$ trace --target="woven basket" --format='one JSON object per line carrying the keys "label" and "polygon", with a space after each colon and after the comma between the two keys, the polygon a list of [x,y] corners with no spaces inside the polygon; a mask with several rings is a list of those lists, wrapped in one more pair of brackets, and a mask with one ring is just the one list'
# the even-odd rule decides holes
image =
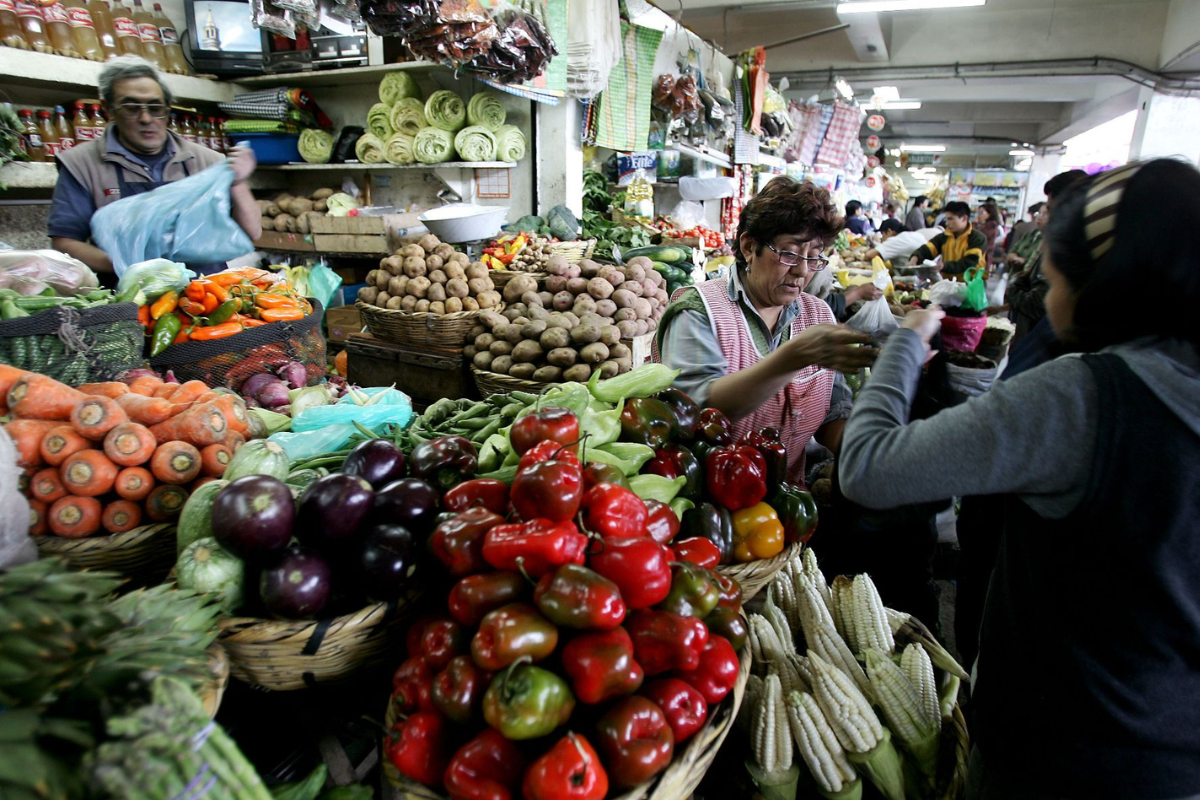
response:
{"label": "woven basket", "polygon": [[209,656],[209,667],[213,677],[200,688],[198,693],[205,713],[211,718],[215,718],[228,684],[230,673],[230,665],[229,660],[223,648],[215,643],[207,649]]}
{"label": "woven basket", "polygon": [[787,547],[779,554],[771,558],[742,563],[718,566],[718,571],[726,576],[737,580],[743,590],[743,602],[748,601],[772,580],[775,574],[784,567],[788,560],[798,553],[803,546],[798,542]]}
{"label": "woven basket", "polygon": [[62,557],[73,570],[106,570],[116,572],[128,578],[132,587],[157,585],[166,577],[176,561],[176,547],[175,526],[169,522],[138,527],[123,533],[72,539],[49,534],[36,537],[39,554],[44,557]]}
{"label": "woven basket", "polygon": [[588,258],[594,253],[597,243],[597,239],[588,239],[553,243],[546,249],[553,255],[560,255],[570,263],[577,263],[582,260]]}
{"label": "woven basket", "polygon": [[522,391],[534,394],[540,394],[560,384],[556,383],[538,382],[513,377],[472,367],[475,383],[482,396],[487,396],[494,393],[506,393],[514,391]]}
{"label": "woven basket", "polygon": [[83,310],[58,307],[35,313],[30,316],[0,322],[0,363],[45,375],[72,386],[82,383],[113,380],[119,373],[142,365],[145,337],[137,317],[138,307],[132,303],[119,303]]}
{"label": "woven basket", "polygon": [[528,275],[538,281],[539,287],[549,274],[543,271],[524,271],[511,269],[509,270],[490,270],[489,275],[497,291],[503,292],[504,288],[511,279],[518,275]]}
{"label": "woven basket", "polygon": [[460,347],[464,345],[468,335],[480,315],[480,311],[466,311],[439,315],[426,312],[410,312],[385,309],[356,300],[356,305],[368,330],[379,339],[400,344],[418,347],[434,346],[445,347]]}
{"label": "woven basket", "polygon": [[[704,726],[688,740],[682,751],[677,751],[670,765],[651,780],[621,794],[610,796],[610,800],[687,800],[700,783],[733,725],[742,701],[751,666],[751,648],[747,645],[742,648],[738,678],[733,691],[720,703],[711,709]],[[400,774],[386,757],[382,761],[385,776],[393,791],[384,795],[384,800],[446,800],[445,796]],[[389,702],[385,720],[385,730],[389,731],[396,720],[395,705]]]}
{"label": "woven basket", "polygon": [[410,616],[415,612],[424,589],[420,581],[413,581],[405,597],[386,603],[376,603],[350,614],[319,621],[280,621],[255,618],[230,618],[221,621],[219,641],[229,657],[233,676],[246,683],[266,689],[285,691],[332,683],[349,678],[358,670],[383,662],[402,641],[402,632]]}

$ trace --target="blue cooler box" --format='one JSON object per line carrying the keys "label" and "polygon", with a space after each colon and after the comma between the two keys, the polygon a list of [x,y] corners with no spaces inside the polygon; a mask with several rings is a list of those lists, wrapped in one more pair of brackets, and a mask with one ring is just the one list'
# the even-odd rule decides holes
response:
{"label": "blue cooler box", "polygon": [[242,133],[235,136],[235,141],[247,141],[254,152],[258,163],[264,165],[276,165],[302,161],[298,147],[299,134],[267,133]]}

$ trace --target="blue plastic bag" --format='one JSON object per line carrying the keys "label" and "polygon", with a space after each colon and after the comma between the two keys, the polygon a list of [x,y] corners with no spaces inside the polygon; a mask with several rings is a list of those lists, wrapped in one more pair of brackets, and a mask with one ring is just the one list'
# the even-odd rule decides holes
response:
{"label": "blue plastic bag", "polygon": [[389,426],[406,427],[413,417],[413,411],[410,398],[397,390],[385,387],[358,390],[372,398],[380,394],[385,395],[370,405],[358,405],[348,395],[335,404],[308,408],[292,420],[292,432],[277,433],[268,438],[283,447],[291,461],[340,449],[346,446],[354,436],[362,433],[352,424],[356,422],[377,434],[383,434]]}
{"label": "blue plastic bag", "polygon": [[123,199],[102,208],[93,215],[91,222],[92,236],[98,246],[110,256],[119,277],[129,265],[157,258],[186,263],[209,263],[225,261],[244,255],[254,249],[252,241],[231,216],[232,202],[229,192],[236,176],[229,164],[221,163],[179,181],[170,183],[148,192]]}

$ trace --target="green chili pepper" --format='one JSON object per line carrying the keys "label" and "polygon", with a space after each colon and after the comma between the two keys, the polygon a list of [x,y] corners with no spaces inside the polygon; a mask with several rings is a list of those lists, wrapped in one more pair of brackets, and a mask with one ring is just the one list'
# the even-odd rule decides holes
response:
{"label": "green chili pepper", "polygon": [[202,325],[207,326],[214,326],[229,321],[234,314],[237,313],[240,306],[240,301],[233,299],[226,301],[216,308],[212,314],[202,320]]}
{"label": "green chili pepper", "polygon": [[6,320],[31,316],[28,312],[18,307],[11,298],[5,297],[0,303],[0,318]]}
{"label": "green chili pepper", "polygon": [[182,324],[178,317],[174,314],[164,314],[155,324],[152,336],[151,356],[157,356],[173,343],[181,330]]}

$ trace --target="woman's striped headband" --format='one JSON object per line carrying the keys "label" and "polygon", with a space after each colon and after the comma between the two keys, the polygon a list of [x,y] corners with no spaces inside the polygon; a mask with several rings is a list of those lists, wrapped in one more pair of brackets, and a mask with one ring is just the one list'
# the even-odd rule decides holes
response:
{"label": "woman's striped headband", "polygon": [[1142,164],[1131,164],[1100,175],[1088,189],[1084,212],[1085,234],[1092,261],[1097,261],[1111,249],[1114,243],[1118,209],[1125,190],[1135,174],[1141,168]]}

